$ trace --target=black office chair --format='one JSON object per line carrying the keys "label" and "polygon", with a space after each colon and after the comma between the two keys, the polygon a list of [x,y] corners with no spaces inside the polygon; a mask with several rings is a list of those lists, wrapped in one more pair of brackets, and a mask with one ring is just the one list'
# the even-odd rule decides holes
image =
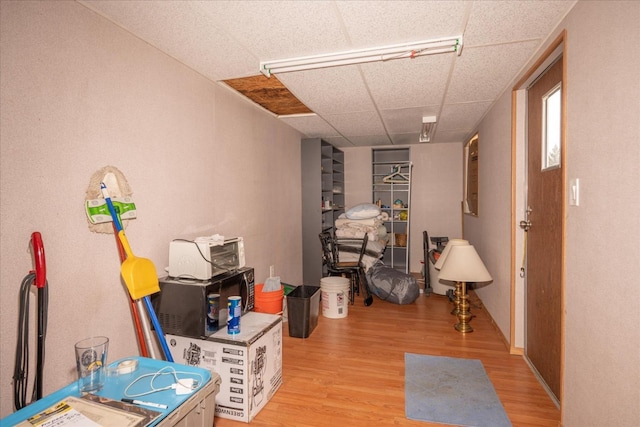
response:
{"label": "black office chair", "polygon": [[[362,288],[365,306],[372,305],[373,299],[368,290],[362,261],[368,240],[366,233],[363,239],[354,238],[336,238],[329,232],[324,232],[319,235],[323,250],[323,262],[327,267],[328,275],[336,275],[343,276],[348,275],[350,280],[350,294],[349,299],[351,304],[354,304],[355,295],[359,294]],[[341,252],[343,256],[350,253],[357,255],[357,260],[340,261]]]}

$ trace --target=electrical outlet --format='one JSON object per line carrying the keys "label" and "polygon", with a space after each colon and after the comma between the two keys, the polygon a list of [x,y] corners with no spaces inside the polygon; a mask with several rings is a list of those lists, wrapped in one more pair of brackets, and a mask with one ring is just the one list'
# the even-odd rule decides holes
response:
{"label": "electrical outlet", "polygon": [[275,277],[275,265],[271,265],[270,268],[270,277]]}

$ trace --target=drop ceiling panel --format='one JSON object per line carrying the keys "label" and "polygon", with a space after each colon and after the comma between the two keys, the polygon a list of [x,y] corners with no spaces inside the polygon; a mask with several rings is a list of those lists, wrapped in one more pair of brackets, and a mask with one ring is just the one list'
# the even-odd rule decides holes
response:
{"label": "drop ceiling panel", "polygon": [[481,102],[477,103],[453,104],[445,104],[438,120],[437,131],[443,131],[463,130],[473,129],[479,122],[492,104],[492,102]]}
{"label": "drop ceiling panel", "polygon": [[338,1],[336,4],[354,47],[377,46],[395,44],[413,41],[420,41],[449,36],[456,36],[462,34],[467,10],[472,2],[463,1]]}
{"label": "drop ceiling panel", "polygon": [[349,144],[348,146],[364,147],[373,146],[381,146],[392,145],[393,143],[389,136],[380,134],[378,135],[372,135],[354,136],[348,138]]}
{"label": "drop ceiling panel", "polygon": [[419,132],[413,132],[411,133],[404,133],[392,134],[390,135],[393,145],[406,145],[415,144],[419,142]]}
{"label": "drop ceiling panel", "polygon": [[465,48],[461,56],[456,61],[448,92],[445,99],[445,103],[455,103],[479,101],[491,101],[496,99],[507,87],[517,73],[531,56],[540,42],[534,41],[490,46],[479,48]]}
{"label": "drop ceiling panel", "polygon": [[[146,2],[132,1],[83,1],[82,3],[98,11],[104,16],[181,62],[213,80],[220,80],[257,74],[256,69],[259,59],[223,31],[219,30],[210,19],[196,8],[194,2],[174,1],[150,1]],[[219,66],[223,60],[224,67]]]}
{"label": "drop ceiling panel", "polygon": [[293,94],[312,110],[321,115],[370,111],[376,110],[356,64],[351,66],[335,67],[291,73],[279,74],[278,78],[290,89]]}
{"label": "drop ceiling panel", "polygon": [[305,137],[311,138],[312,137],[332,137],[339,136],[338,132],[323,119],[316,115],[305,115],[303,116],[289,116],[281,117],[281,120],[303,133]]}
{"label": "drop ceiling panel", "polygon": [[[341,24],[337,17],[332,2],[320,1],[216,1],[198,2],[198,7],[207,13],[216,24],[246,48],[260,53],[260,61],[283,59],[292,57],[312,55],[350,49]],[[256,63],[256,73],[260,66]]]}
{"label": "drop ceiling panel", "polygon": [[332,1],[316,0],[294,1],[191,1],[187,0],[109,1],[79,0],[86,6],[213,81],[218,81],[258,75],[260,61],[284,59],[462,35],[464,44],[461,55],[445,54],[318,70],[281,74],[277,77],[301,101],[319,116],[311,118],[281,118],[305,136],[320,136],[339,146],[365,146],[416,143],[422,115],[438,115],[438,124],[432,142],[461,142],[474,133],[479,121],[497,98],[509,89],[518,74],[576,1],[551,0],[375,1]]}
{"label": "drop ceiling panel", "polygon": [[455,53],[440,54],[424,56],[413,59],[402,59],[366,64],[362,66],[363,74],[373,97],[379,109],[397,109],[427,105],[440,104],[444,98],[448,76],[453,62],[457,57]]}
{"label": "drop ceiling panel", "polygon": [[511,41],[519,41],[535,39],[541,39],[551,32],[559,17],[564,16],[575,3],[574,1],[559,1],[555,0],[547,1],[536,0],[532,1],[490,1],[485,0],[473,2],[472,10],[465,34],[465,43],[469,46],[503,43]]}
{"label": "drop ceiling panel", "polygon": [[386,128],[389,133],[414,133],[417,135],[420,130],[422,122],[422,118],[425,116],[437,116],[439,106],[433,106],[431,107],[425,107],[405,109],[389,110],[385,110],[381,111],[381,115]]}
{"label": "drop ceiling panel", "polygon": [[343,136],[348,138],[354,136],[365,136],[381,134],[387,134],[378,115],[374,110],[369,112],[361,112],[341,114],[334,114],[325,115],[324,118]]}

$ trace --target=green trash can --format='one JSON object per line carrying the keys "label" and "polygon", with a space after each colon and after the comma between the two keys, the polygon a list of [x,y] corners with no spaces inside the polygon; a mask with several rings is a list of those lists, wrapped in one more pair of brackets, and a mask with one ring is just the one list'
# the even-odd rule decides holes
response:
{"label": "green trash can", "polygon": [[320,307],[320,296],[321,294],[320,287],[305,285],[301,285],[292,290],[287,296],[288,325],[290,337],[307,338],[317,325]]}

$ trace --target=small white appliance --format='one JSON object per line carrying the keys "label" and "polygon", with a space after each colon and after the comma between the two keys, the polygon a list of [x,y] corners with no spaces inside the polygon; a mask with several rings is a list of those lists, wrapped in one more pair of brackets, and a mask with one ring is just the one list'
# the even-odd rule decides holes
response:
{"label": "small white appliance", "polygon": [[239,269],[245,266],[245,255],[243,237],[237,237],[221,240],[196,239],[194,240],[176,239],[170,242],[169,265],[169,276],[175,278],[183,278],[203,280],[208,280],[218,275]]}

